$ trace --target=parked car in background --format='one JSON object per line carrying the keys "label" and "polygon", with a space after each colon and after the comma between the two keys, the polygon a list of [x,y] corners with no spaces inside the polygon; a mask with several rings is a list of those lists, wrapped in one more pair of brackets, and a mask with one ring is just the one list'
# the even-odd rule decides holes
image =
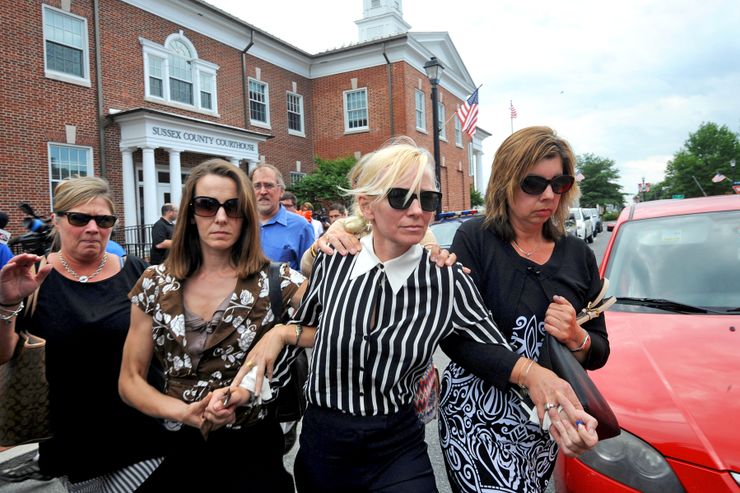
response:
{"label": "parked car in background", "polygon": [[577,236],[577,229],[575,217],[573,213],[571,213],[567,219],[566,218],[564,226],[566,234],[571,234],[575,236]]}
{"label": "parked car in background", "polygon": [[585,214],[584,209],[580,208],[571,208],[569,217],[575,220],[576,224],[576,235],[587,242],[592,244],[594,235],[593,230],[593,224],[589,215]]}
{"label": "parked car in background", "polygon": [[457,230],[464,221],[480,216],[478,209],[471,209],[454,212],[446,212],[438,214],[435,221],[430,224],[430,227],[435,236],[440,247],[444,249],[449,249],[452,243],[455,234]]}
{"label": "parked car in background", "polygon": [[590,216],[592,223],[594,232],[594,236],[603,231],[602,220],[598,208],[589,208],[583,210],[588,211],[588,215]]}
{"label": "parked car in background", "polygon": [[604,254],[599,273],[610,280],[608,295],[617,296],[617,303],[605,314],[611,353],[605,368],[589,373],[616,414],[622,431],[620,436],[600,442],[594,449],[573,460],[560,456],[553,476],[556,492],[618,492],[740,492],[740,427],[735,420],[740,416],[740,210],[740,197],[727,195],[679,200],[650,201],[633,205],[622,210]]}

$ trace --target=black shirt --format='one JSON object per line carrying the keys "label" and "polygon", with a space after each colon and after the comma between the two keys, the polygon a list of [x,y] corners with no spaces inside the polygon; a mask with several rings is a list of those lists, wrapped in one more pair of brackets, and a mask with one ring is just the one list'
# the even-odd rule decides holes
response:
{"label": "black shirt", "polygon": [[161,217],[152,227],[152,247],[150,253],[150,263],[153,265],[163,263],[168,253],[168,249],[157,248],[157,245],[164,241],[172,238],[174,228],[174,224]]}
{"label": "black shirt", "polygon": [[[142,260],[129,255],[121,271],[112,277],[98,282],[81,283],[66,278],[53,269],[40,287],[35,311],[31,320],[19,316],[17,327],[46,339],[46,370],[50,391],[50,408],[53,438],[40,444],[40,466],[45,473],[55,475],[67,474],[73,482],[84,480],[148,458],[160,456],[164,437],[163,430],[158,421],[139,412],[122,401],[117,390],[124,343],[129,329],[131,304],[127,294],[147,265]],[[150,374],[150,382],[161,389],[162,382],[154,366]]]}

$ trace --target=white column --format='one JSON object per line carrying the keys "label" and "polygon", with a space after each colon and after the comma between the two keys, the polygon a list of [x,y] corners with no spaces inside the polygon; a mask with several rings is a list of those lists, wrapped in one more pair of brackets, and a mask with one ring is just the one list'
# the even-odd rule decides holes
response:
{"label": "white column", "polygon": [[230,157],[228,158],[229,162],[237,167],[239,167],[240,162],[240,158]]}
{"label": "white column", "polygon": [[133,158],[133,149],[125,149],[121,151],[122,153],[122,174],[123,188],[124,210],[124,224],[126,227],[137,226],[137,195],[135,173]]}
{"label": "white column", "polygon": [[486,191],[487,187],[486,176],[484,172],[482,154],[479,150],[474,153],[475,164],[476,184],[476,189],[480,192],[485,196]]}
{"label": "white column", "polygon": [[143,160],[144,196],[144,224],[152,225],[157,221],[160,216],[160,211],[157,210],[157,176],[154,157],[154,148],[142,148]]}
{"label": "white column", "polygon": [[169,149],[169,167],[170,181],[171,203],[178,207],[180,204],[182,189],[181,166],[180,155],[182,151],[174,149]]}

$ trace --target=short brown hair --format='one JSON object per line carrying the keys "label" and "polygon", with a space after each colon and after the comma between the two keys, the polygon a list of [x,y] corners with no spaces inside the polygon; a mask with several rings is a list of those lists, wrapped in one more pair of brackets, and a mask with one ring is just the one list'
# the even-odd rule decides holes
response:
{"label": "short brown hair", "polygon": [[242,229],[238,239],[231,249],[231,261],[236,267],[239,278],[245,278],[263,269],[270,262],[262,251],[260,239],[261,233],[260,224],[257,213],[254,191],[249,179],[243,171],[234,165],[222,159],[210,159],[194,168],[185,184],[180,205],[180,211],[188,211],[177,220],[174,232],[170,252],[165,261],[166,268],[176,278],[183,279],[195,273],[202,263],[202,254],[199,235],[194,220],[194,214],[191,206],[197,182],[206,175],[214,175],[232,179],[236,185],[240,208],[243,218]]}
{"label": "short brown hair", "polygon": [[[522,129],[510,135],[500,146],[495,155],[486,195],[486,208],[484,225],[491,228],[505,241],[515,240],[515,234],[509,220],[509,204],[514,200],[514,194],[529,171],[542,160],[559,156],[562,161],[564,175],[575,176],[576,157],[568,142],[557,135],[553,129],[545,126],[535,126]],[[569,191],[561,195],[559,204],[550,220],[543,225],[543,234],[546,238],[554,240],[564,235],[564,223],[572,203],[581,194],[576,183]]]}

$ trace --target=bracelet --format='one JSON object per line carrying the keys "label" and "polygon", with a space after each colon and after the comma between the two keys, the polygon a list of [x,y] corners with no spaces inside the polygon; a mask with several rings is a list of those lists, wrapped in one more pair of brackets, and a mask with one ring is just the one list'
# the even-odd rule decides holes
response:
{"label": "bracelet", "polygon": [[23,300],[21,301],[18,306],[15,310],[8,310],[2,309],[3,312],[7,312],[5,314],[0,313],[0,320],[8,322],[14,318],[23,310],[24,306]]}
{"label": "bracelet", "polygon": [[525,390],[528,388],[524,385],[523,381],[527,376],[530,370],[534,363],[534,360],[529,360],[529,362],[527,366],[524,370],[520,375],[518,381],[518,385],[521,389]]}
{"label": "bracelet", "polygon": [[300,324],[296,324],[295,327],[295,333],[296,337],[295,346],[299,346],[299,340],[303,331],[303,326]]}
{"label": "bracelet", "polygon": [[586,335],[583,340],[581,344],[576,348],[574,349],[570,349],[571,352],[574,353],[584,350],[587,344],[590,339],[590,335],[586,330]]}

